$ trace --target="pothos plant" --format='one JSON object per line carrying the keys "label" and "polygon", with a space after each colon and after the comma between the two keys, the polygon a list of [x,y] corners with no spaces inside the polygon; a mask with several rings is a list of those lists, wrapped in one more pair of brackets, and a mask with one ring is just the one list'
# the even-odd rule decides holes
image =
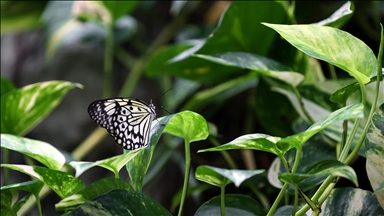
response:
{"label": "pothos plant", "polygon": [[[281,25],[262,23],[266,26],[279,33],[285,40],[304,53],[314,58],[320,59],[342,69],[351,75],[355,81],[333,92],[330,99],[341,105],[337,109],[329,111],[302,97],[302,90],[300,85],[306,77],[281,63],[247,52],[218,52],[213,54],[201,52],[192,53],[193,58],[202,59],[211,64],[217,64],[225,68],[245,68],[252,72],[235,81],[241,82],[260,76],[273,87],[274,91],[281,93],[289,99],[304,123],[309,126],[303,130],[297,129],[297,133],[285,137],[281,137],[264,134],[244,134],[226,144],[211,148],[198,150],[199,153],[240,149],[247,149],[267,152],[277,156],[269,170],[240,170],[232,165],[232,169],[208,166],[199,166],[194,174],[196,179],[221,188],[221,194],[200,206],[195,215],[336,215],[356,214],[373,215],[383,214],[384,198],[384,178],[382,170],[384,162],[384,142],[383,137],[384,105],[376,103],[383,98],[379,88],[382,83],[383,33],[377,58],[364,43],[346,32],[330,27],[314,25]],[[62,200],[54,206],[59,211],[63,211],[68,215],[99,215],[103,213],[122,215],[129,213],[135,215],[172,215],[169,211],[151,198],[142,193],[143,183],[154,152],[161,135],[165,132],[184,139],[185,148],[185,173],[184,184],[179,199],[179,216],[183,213],[185,199],[188,195],[188,182],[190,170],[190,144],[196,141],[207,139],[209,132],[208,123],[200,114],[190,111],[185,111],[159,118],[152,122],[150,143],[147,147],[95,162],[77,161],[68,161],[58,149],[47,143],[22,137],[55,107],[68,90],[81,86],[75,83],[56,81],[38,83],[17,89],[6,80],[2,78],[1,107],[1,144],[4,154],[4,184],[1,188],[1,215],[16,215],[30,199],[35,199],[40,215],[42,215],[39,193],[49,188],[57,194]],[[225,193],[225,186],[233,182],[237,187],[247,183],[251,189],[257,191],[256,187],[246,180],[254,176],[268,171],[268,181],[280,191],[272,205],[266,209],[261,196],[258,201],[249,196]],[[359,154],[367,158],[367,171],[374,193],[356,188],[335,188],[340,178],[346,178],[358,187],[358,177],[350,164],[354,157]],[[115,178],[103,178],[86,187],[79,177],[82,173],[95,166],[103,167],[114,173]],[[20,165],[7,163],[8,150],[16,151],[37,161],[42,165]],[[14,184],[8,184],[9,168],[30,175],[35,180]],[[119,172],[124,166],[129,174],[131,183],[119,178]],[[282,205],[282,198],[291,193],[293,199]],[[17,200],[19,190],[27,191],[29,195]],[[376,84],[374,91],[367,91],[366,85],[372,82]],[[180,59],[175,58],[168,65],[177,68]],[[308,113],[308,106],[317,111],[317,113]],[[75,176],[70,173],[71,167],[76,170]],[[356,91],[360,96],[357,101],[355,96]],[[329,148],[330,144],[337,148]]]}

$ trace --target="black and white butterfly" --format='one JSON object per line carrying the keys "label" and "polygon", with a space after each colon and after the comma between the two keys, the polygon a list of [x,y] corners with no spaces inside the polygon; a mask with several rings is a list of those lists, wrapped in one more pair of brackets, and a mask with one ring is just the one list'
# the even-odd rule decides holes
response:
{"label": "black and white butterfly", "polygon": [[128,150],[133,150],[147,146],[150,140],[150,130],[152,121],[156,118],[155,106],[151,103],[147,104],[147,103],[138,99],[128,98],[114,98],[112,99],[98,100],[91,103],[88,108],[88,113],[93,120],[102,127],[107,129],[109,133],[114,139],[117,144]]}

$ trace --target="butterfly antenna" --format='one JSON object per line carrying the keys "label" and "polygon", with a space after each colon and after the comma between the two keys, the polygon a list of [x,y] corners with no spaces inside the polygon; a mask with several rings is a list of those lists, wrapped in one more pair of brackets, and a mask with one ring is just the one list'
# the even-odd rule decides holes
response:
{"label": "butterfly antenna", "polygon": [[[164,95],[169,91],[173,89],[174,88],[171,88],[169,89],[163,93],[154,100],[153,101],[154,103],[156,101]],[[152,100],[150,101],[152,102]]]}

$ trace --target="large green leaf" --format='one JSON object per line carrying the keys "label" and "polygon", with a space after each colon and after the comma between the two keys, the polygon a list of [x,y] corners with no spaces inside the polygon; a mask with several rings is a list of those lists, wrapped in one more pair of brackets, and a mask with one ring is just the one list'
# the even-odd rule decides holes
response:
{"label": "large green leaf", "polygon": [[299,148],[310,138],[317,133],[329,126],[335,123],[340,122],[344,120],[363,117],[363,112],[364,106],[361,104],[354,104],[342,108],[335,111],[311,125],[307,130],[301,133],[290,136],[282,139],[278,141],[277,145],[281,150],[286,151],[292,148]]}
{"label": "large green leaf", "polygon": [[143,194],[134,191],[130,191],[123,189],[116,189],[98,196],[86,202],[68,214],[70,216],[98,215],[156,215],[161,216],[165,215],[168,216],[173,215],[168,212],[165,208],[155,201],[149,197]]}
{"label": "large green leaf", "polygon": [[196,54],[194,56],[214,62],[220,64],[229,66],[233,66],[245,69],[248,69],[256,71],[262,74],[279,80],[294,86],[296,86],[304,80],[304,76],[298,73],[294,72],[288,67],[280,63],[268,58],[254,54],[250,53],[242,52],[226,52],[228,53],[223,53],[211,55]]}
{"label": "large green leaf", "polygon": [[67,173],[55,170],[51,170],[43,167],[35,166],[20,165],[8,164],[0,164],[1,167],[7,168],[21,172],[39,180],[46,184],[62,198],[67,197],[75,193],[84,188],[84,184],[82,181]]}
{"label": "large green leaf", "polygon": [[348,188],[340,188],[334,189],[330,195],[322,205],[321,210],[320,216],[329,216],[352,215],[356,215],[373,216],[384,215],[384,210],[379,204],[375,196],[369,191],[346,187]]}
{"label": "large green leaf", "polygon": [[131,160],[139,153],[144,150],[143,149],[143,148],[132,151],[128,152],[128,153],[116,156],[102,160],[99,160],[94,162],[74,161],[70,162],[70,165],[76,169],[76,177],[80,176],[82,173],[91,168],[95,166],[99,166],[109,170],[113,172],[115,175],[119,173],[120,169],[124,166]]}
{"label": "large green leaf", "polygon": [[189,111],[182,111],[184,112],[177,113],[170,121],[165,128],[165,132],[182,138],[191,142],[203,140],[207,138],[209,134],[209,130],[207,122],[202,116],[197,113]]}
{"label": "large green leaf", "polygon": [[220,187],[226,185],[231,182],[233,182],[234,183],[236,187],[238,187],[246,180],[256,175],[264,172],[264,170],[242,170],[230,169],[232,170],[208,166],[199,166],[196,170],[195,176],[198,180]]}
{"label": "large green leaf", "polygon": [[355,172],[352,167],[349,166],[339,161],[335,160],[325,160],[316,164],[311,168],[309,169],[307,173],[284,173],[279,176],[279,179],[285,182],[298,186],[300,182],[311,177],[320,177],[331,176],[333,177],[338,176],[346,178],[350,180],[357,186],[358,186],[356,173]]}
{"label": "large green leaf", "polygon": [[132,187],[129,183],[122,179],[118,178],[104,178],[97,181],[86,187],[74,194],[70,196],[65,198],[55,205],[56,210],[71,210],[82,204],[87,201],[99,195],[107,192],[114,189],[125,189],[130,191],[134,191]]}
{"label": "large green leaf", "polygon": [[266,55],[272,45],[273,41],[277,34],[261,25],[260,22],[266,21],[274,23],[282,23],[286,16],[286,12],[282,4],[277,2],[255,1],[246,2],[236,1],[230,5],[222,16],[219,26],[215,30],[205,41],[181,53],[170,61],[168,69],[173,75],[189,79],[211,81],[220,81],[232,76],[241,75],[235,67],[226,67],[198,58],[191,56],[194,54],[213,54],[218,53],[240,51],[254,53],[261,55]]}
{"label": "large green leaf", "polygon": [[63,81],[48,81],[29,85],[17,90],[14,90],[1,97],[1,133],[6,133],[20,136],[25,134],[29,131],[45,117],[57,106],[68,91],[69,90],[75,87],[81,88],[80,84]]}
{"label": "large green leaf", "polygon": [[384,208],[384,189],[378,190],[382,186],[384,182],[384,174],[383,170],[384,164],[384,104],[382,104],[375,112],[373,116],[372,121],[368,130],[365,140],[366,148],[367,148],[366,155],[367,160],[366,163],[366,169],[369,180],[374,191],[379,190],[375,194],[381,206]]}
{"label": "large green leaf", "polygon": [[229,143],[220,146],[207,149],[199,150],[198,153],[203,152],[218,151],[229,150],[240,149],[244,149],[259,150],[272,153],[280,157],[282,157],[283,156],[285,152],[281,151],[276,145],[276,143],[282,138],[278,137],[275,137],[264,134],[247,134],[249,135],[244,135],[237,138]]}
{"label": "large green leaf", "polygon": [[[225,211],[226,215],[230,215],[253,216],[260,216],[265,215],[263,209],[259,203],[250,197],[242,195],[236,194],[226,194],[225,197]],[[217,196],[204,203],[196,212],[194,216],[221,215],[221,211],[220,206],[221,201],[219,196]]]}
{"label": "large green leaf", "polygon": [[[337,29],[325,26],[307,25],[282,25],[263,23],[265,25],[277,31],[281,35],[290,43],[297,48],[308,55],[325,61],[343,69],[356,79],[365,84],[369,82],[371,77],[375,76],[377,67],[376,58],[372,50],[360,40],[348,33]],[[359,52],[359,56],[355,54]],[[362,55],[365,58],[361,58]]]}
{"label": "large green leaf", "polygon": [[65,162],[65,158],[63,154],[53,146],[47,143],[41,141],[24,138],[15,136],[8,134],[1,134],[1,148],[3,148],[15,151],[28,156],[40,162],[46,166],[51,169],[57,170],[61,169]]}

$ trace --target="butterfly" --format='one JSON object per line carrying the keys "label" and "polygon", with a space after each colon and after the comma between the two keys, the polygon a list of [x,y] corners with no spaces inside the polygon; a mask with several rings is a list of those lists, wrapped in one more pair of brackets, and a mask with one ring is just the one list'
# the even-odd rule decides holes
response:
{"label": "butterfly", "polygon": [[148,104],[145,102],[138,99],[130,98],[112,98],[110,99],[98,100],[91,103],[88,108],[88,112],[93,121],[100,125],[101,127],[105,128],[114,139],[117,144],[121,145],[124,149],[133,150],[147,146],[150,139],[150,130],[152,121],[156,118],[155,106],[152,102]]}

